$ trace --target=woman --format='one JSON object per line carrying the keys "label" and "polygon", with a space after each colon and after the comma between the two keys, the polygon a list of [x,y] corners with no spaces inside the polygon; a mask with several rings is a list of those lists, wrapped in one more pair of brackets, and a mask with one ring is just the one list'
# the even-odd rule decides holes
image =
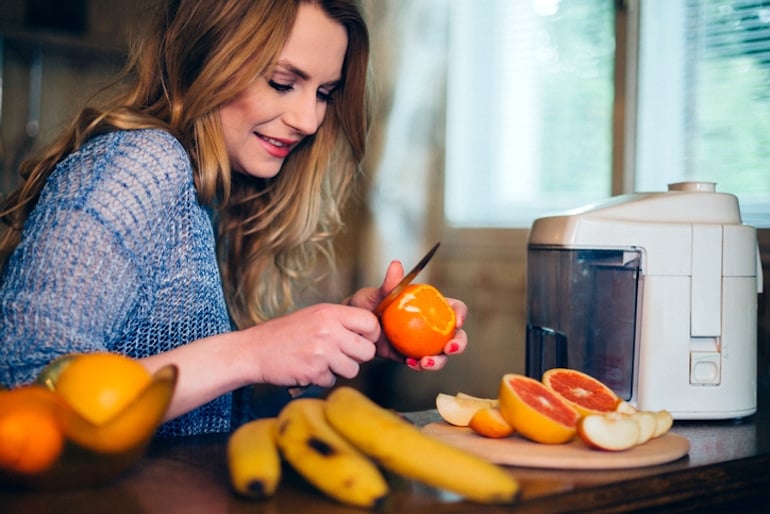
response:
{"label": "woman", "polygon": [[[297,309],[293,301],[319,257],[332,258],[332,239],[341,227],[340,213],[364,154],[367,125],[366,80],[368,54],[368,31],[352,0],[170,0],[151,33],[133,53],[127,69],[128,87],[98,108],[88,108],[40,158],[26,162],[21,171],[25,183],[0,206],[5,228],[0,245],[3,266],[0,289],[0,381],[12,386],[29,381],[51,360],[62,353],[107,350],[138,357],[150,372],[172,362],[179,367],[179,382],[161,435],[227,431],[250,416],[242,397],[250,384],[332,387],[336,376],[351,378],[374,356],[404,360],[386,343],[372,309],[404,274],[400,262],[390,264],[381,287],[361,289],[340,305],[323,304]],[[446,354],[406,363],[416,369],[441,369]],[[446,353],[464,352],[468,337],[459,328]],[[460,327],[468,309],[461,302],[453,301]]]}

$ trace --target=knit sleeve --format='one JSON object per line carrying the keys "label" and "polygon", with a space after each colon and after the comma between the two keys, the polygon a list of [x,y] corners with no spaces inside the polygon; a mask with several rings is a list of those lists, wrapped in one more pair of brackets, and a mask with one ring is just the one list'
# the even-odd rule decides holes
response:
{"label": "knit sleeve", "polygon": [[169,251],[162,243],[168,239],[157,235],[168,228],[164,222],[176,214],[181,192],[191,188],[191,175],[189,160],[180,144],[169,135],[159,131],[122,131],[100,136],[60,163],[49,179],[36,206],[25,225],[21,242],[10,258],[0,278],[0,341],[3,355],[0,359],[0,381],[10,386],[30,381],[53,358],[67,352],[109,350],[116,344],[127,321],[152,308],[154,289]]}

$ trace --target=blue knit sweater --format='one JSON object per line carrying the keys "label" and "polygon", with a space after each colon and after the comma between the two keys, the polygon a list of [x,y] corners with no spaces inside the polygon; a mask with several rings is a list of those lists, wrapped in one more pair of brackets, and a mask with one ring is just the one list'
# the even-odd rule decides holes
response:
{"label": "blue knit sweater", "polygon": [[[197,202],[190,159],[181,144],[168,133],[158,130],[117,131],[95,138],[59,164],[46,183],[38,203],[25,224],[21,243],[10,257],[0,279],[0,382],[13,386],[32,381],[46,364],[63,353],[108,350],[138,358],[167,350],[201,338],[231,330],[216,259],[214,234],[208,211]],[[234,417],[231,393],[161,426],[159,435],[181,435],[229,430]]]}

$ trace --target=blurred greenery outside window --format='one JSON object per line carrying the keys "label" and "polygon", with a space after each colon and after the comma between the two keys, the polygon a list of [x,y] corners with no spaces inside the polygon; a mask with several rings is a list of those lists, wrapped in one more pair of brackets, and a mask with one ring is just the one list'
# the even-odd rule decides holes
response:
{"label": "blurred greenery outside window", "polygon": [[[611,196],[613,191],[665,191],[669,183],[691,180],[717,182],[717,191],[737,194],[745,222],[762,228],[770,226],[770,0],[480,0],[451,2],[447,102],[445,217],[450,227],[529,227],[535,218],[581,206]],[[628,48],[616,48],[616,21],[621,12],[634,19],[624,35]],[[613,122],[617,123],[615,140],[623,143],[623,170],[613,170]],[[626,82],[623,101],[616,101],[616,67],[623,58]]]}

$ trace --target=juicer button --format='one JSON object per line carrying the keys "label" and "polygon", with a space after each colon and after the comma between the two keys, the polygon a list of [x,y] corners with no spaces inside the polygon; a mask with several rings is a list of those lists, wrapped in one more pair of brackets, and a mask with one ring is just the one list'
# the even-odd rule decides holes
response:
{"label": "juicer button", "polygon": [[696,385],[718,385],[720,382],[720,363],[721,361],[719,352],[691,352],[690,357],[690,383]]}

